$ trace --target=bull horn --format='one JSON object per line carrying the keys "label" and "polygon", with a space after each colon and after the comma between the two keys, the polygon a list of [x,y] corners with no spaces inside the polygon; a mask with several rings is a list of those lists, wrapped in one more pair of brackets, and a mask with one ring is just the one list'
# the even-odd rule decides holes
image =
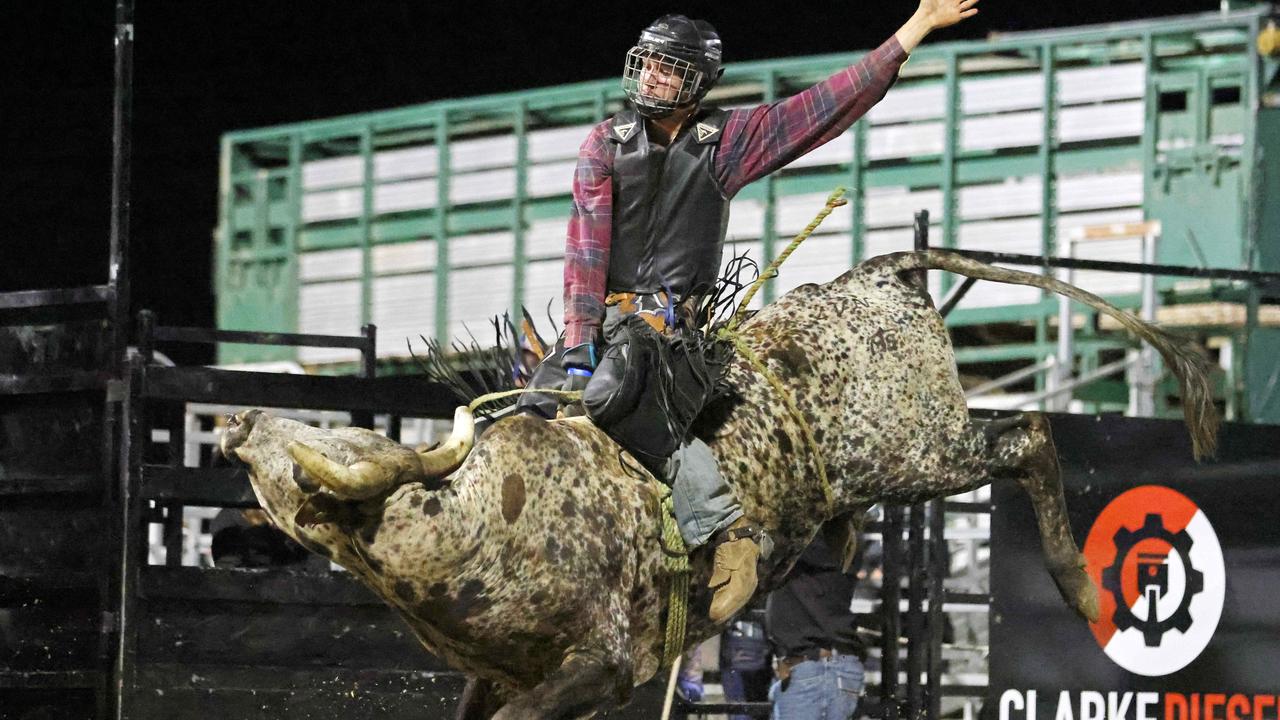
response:
{"label": "bull horn", "polygon": [[309,477],[322,485],[339,498],[347,500],[365,500],[376,496],[398,485],[397,480],[398,473],[396,468],[368,461],[360,461],[348,466],[333,461],[315,449],[303,443],[294,441],[287,446],[287,452]]}
{"label": "bull horn", "polygon": [[461,466],[474,444],[475,426],[474,416],[467,406],[459,406],[455,412],[454,423],[451,435],[444,444],[436,448],[418,453],[425,476],[432,479],[445,477]]}

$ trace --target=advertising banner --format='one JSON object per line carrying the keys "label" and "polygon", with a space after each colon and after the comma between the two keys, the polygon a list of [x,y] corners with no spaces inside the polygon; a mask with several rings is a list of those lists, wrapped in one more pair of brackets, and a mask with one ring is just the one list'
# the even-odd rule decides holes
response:
{"label": "advertising banner", "polygon": [[1009,720],[1280,720],[1280,461],[1280,426],[1227,425],[1223,429],[1217,458],[1195,464],[1184,425],[1174,421],[1055,414],[1052,419],[1073,534],[1083,550],[1086,570],[1099,592],[1101,612],[1098,622],[1089,623],[1066,607],[1046,569],[1032,504],[1015,482],[997,482],[993,494],[991,587],[992,591],[990,689],[982,716]]}

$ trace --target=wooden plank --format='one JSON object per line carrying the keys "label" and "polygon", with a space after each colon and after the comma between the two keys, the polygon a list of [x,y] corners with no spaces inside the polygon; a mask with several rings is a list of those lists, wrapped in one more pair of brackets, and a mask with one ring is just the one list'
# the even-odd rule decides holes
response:
{"label": "wooden plank", "polygon": [[7,309],[29,308],[46,306],[101,303],[109,301],[113,294],[112,287],[105,285],[96,285],[83,287],[31,290],[0,293],[0,308]]}
{"label": "wooden plank", "polygon": [[101,636],[96,624],[81,621],[72,615],[59,618],[57,614],[39,613],[45,617],[35,620],[31,618],[32,613],[24,613],[17,610],[7,610],[6,614],[18,614],[25,622],[7,629],[0,637],[0,666],[10,670],[33,671],[60,671],[92,668],[98,664]]}
{"label": "wooden plank", "polygon": [[7,576],[35,577],[45,573],[106,571],[107,561],[110,521],[101,508],[26,508],[11,510],[0,511],[0,567]]}
{"label": "wooden plank", "polygon": [[40,375],[16,375],[8,374],[0,375],[0,395],[22,395],[78,392],[105,388],[110,377],[108,373],[91,371]]}
{"label": "wooden plank", "polygon": [[1130,238],[1140,238],[1150,235],[1159,235],[1161,231],[1161,223],[1157,220],[1152,221],[1128,223],[1117,223],[1085,226],[1076,228],[1071,231],[1071,238],[1075,240],[1106,240]]}
{"label": "wooden plank", "polygon": [[140,570],[139,595],[145,599],[158,600],[261,603],[268,604],[362,606],[384,607],[384,603],[369,590],[346,572],[311,572],[288,569],[167,567],[148,566]]}
{"label": "wooden plank", "polygon": [[[402,720],[436,720],[452,717],[466,680],[457,676],[433,676],[398,690],[370,690],[358,680],[347,683],[333,682],[324,675],[297,675],[262,667],[262,675],[280,678],[282,683],[274,687],[229,687],[218,684],[208,687],[160,687],[150,684],[150,674],[142,673],[130,704],[130,717],[136,720],[172,720],[176,718],[235,718],[239,720],[313,720],[317,718],[355,718],[392,717]],[[200,671],[188,671],[188,675],[204,677]],[[284,685],[285,681],[295,682],[294,686]]]}
{"label": "wooden plank", "polygon": [[15,476],[0,477],[0,496],[23,496],[85,494],[96,493],[103,488],[104,482],[96,474],[59,474],[37,475],[26,474]]}
{"label": "wooden plank", "polygon": [[6,478],[55,478],[70,475],[98,475],[102,470],[101,454],[102,448],[101,436],[103,404],[102,397],[91,394],[5,397],[0,403],[0,421],[4,428],[4,442],[0,443],[0,465]]}
{"label": "wooden plank", "polygon": [[25,671],[6,668],[0,670],[0,688],[95,688],[104,682],[104,673],[99,670],[67,670],[55,671],[37,670]]}
{"label": "wooden plank", "polygon": [[418,376],[400,376],[372,379],[348,376],[325,376],[219,370],[210,368],[174,368],[152,367],[147,370],[145,396],[149,398],[248,406],[385,412],[408,417],[450,418],[458,402],[445,385],[429,382]]}
{"label": "wooden plank", "polygon": [[101,712],[102,706],[97,699],[100,688],[84,687],[0,687],[0,717],[22,719],[77,720],[106,718]]}
{"label": "wooden plank", "polygon": [[179,501],[186,505],[238,508],[259,508],[245,469],[235,467],[201,468],[178,467],[163,465],[144,465],[142,469],[141,492],[143,498],[152,500]]}
{"label": "wooden plank", "polygon": [[81,593],[86,597],[97,589],[100,582],[106,580],[106,575],[92,572],[43,572],[27,575],[18,575],[7,569],[0,577],[0,605],[21,605],[35,600],[72,592]]}
{"label": "wooden plank", "polygon": [[139,685],[167,690],[187,689],[207,692],[230,689],[287,689],[317,685],[328,685],[339,691],[411,692],[419,691],[425,686],[435,686],[435,692],[456,683],[459,691],[464,678],[461,673],[450,670],[431,670],[424,668],[373,668],[341,666],[308,667],[296,665],[269,666],[223,665],[181,662],[177,663],[142,663],[138,669]]}
{"label": "wooden plank", "polygon": [[81,319],[7,318],[0,315],[0,374],[17,376],[38,375],[57,375],[63,373],[90,373],[109,366],[109,337],[107,325],[102,319]]}
{"label": "wooden plank", "polygon": [[[463,675],[450,671],[324,668],[304,669],[291,666],[237,667],[183,663],[157,664],[140,664],[131,708],[134,720],[167,720],[190,717],[232,717],[245,720],[309,720],[340,717],[394,717],[400,719],[436,720],[453,717],[465,683]],[[666,676],[662,673],[634,690],[630,704],[623,708],[598,715],[599,720],[652,720],[660,715],[664,697]]]}
{"label": "wooden plank", "polygon": [[[1205,302],[1162,306],[1156,309],[1156,323],[1169,327],[1212,327],[1241,328],[1246,325],[1247,307],[1241,303],[1217,302]],[[1280,327],[1280,306],[1270,305],[1261,305],[1258,310],[1258,325],[1264,327]],[[1107,330],[1120,330],[1119,323],[1104,315],[1099,318],[1100,328]]]}
{"label": "wooden plank", "polygon": [[445,666],[426,651],[402,619],[386,606],[352,606],[251,603],[217,603],[191,601],[178,603],[147,603],[142,607],[145,621],[138,624],[137,655],[139,662],[198,663],[233,665],[317,667],[343,665],[351,667],[444,670]]}
{"label": "wooden plank", "polygon": [[364,336],[344,336],[246,331],[220,330],[206,328],[157,326],[153,333],[155,341],[214,344],[220,342],[231,342],[249,344],[316,347],[332,347],[362,349],[369,343]]}

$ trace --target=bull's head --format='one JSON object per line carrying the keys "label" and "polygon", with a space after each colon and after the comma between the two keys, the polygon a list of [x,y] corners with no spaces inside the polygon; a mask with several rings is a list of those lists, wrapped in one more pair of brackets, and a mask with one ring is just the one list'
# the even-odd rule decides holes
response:
{"label": "bull's head", "polygon": [[[455,413],[453,430],[447,441],[442,445],[419,452],[387,452],[365,457],[350,464],[337,462],[308,442],[293,439],[286,447],[288,454],[302,471],[293,475],[303,492],[310,494],[322,487],[338,499],[358,501],[374,498],[409,482],[428,482],[443,478],[461,466],[473,444],[475,427],[473,415],[467,407],[458,407]],[[250,462],[243,454],[243,448],[258,421],[267,416],[261,410],[251,409],[229,417],[220,445],[221,450],[225,456]],[[347,441],[358,443],[358,437],[352,435]],[[387,439],[379,437],[384,444]]]}

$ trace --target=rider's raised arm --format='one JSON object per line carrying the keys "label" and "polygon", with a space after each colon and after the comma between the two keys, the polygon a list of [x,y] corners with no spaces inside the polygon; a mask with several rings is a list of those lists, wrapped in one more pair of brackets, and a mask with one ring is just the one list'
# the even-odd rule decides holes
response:
{"label": "rider's raised arm", "polygon": [[975,0],[922,0],[917,11],[894,35],[854,64],[794,96],[753,108],[733,110],[726,121],[716,166],[717,176],[726,193],[732,196],[747,184],[780,168],[840,135],[880,100],[892,85],[908,55],[931,30],[951,25],[977,13]]}

